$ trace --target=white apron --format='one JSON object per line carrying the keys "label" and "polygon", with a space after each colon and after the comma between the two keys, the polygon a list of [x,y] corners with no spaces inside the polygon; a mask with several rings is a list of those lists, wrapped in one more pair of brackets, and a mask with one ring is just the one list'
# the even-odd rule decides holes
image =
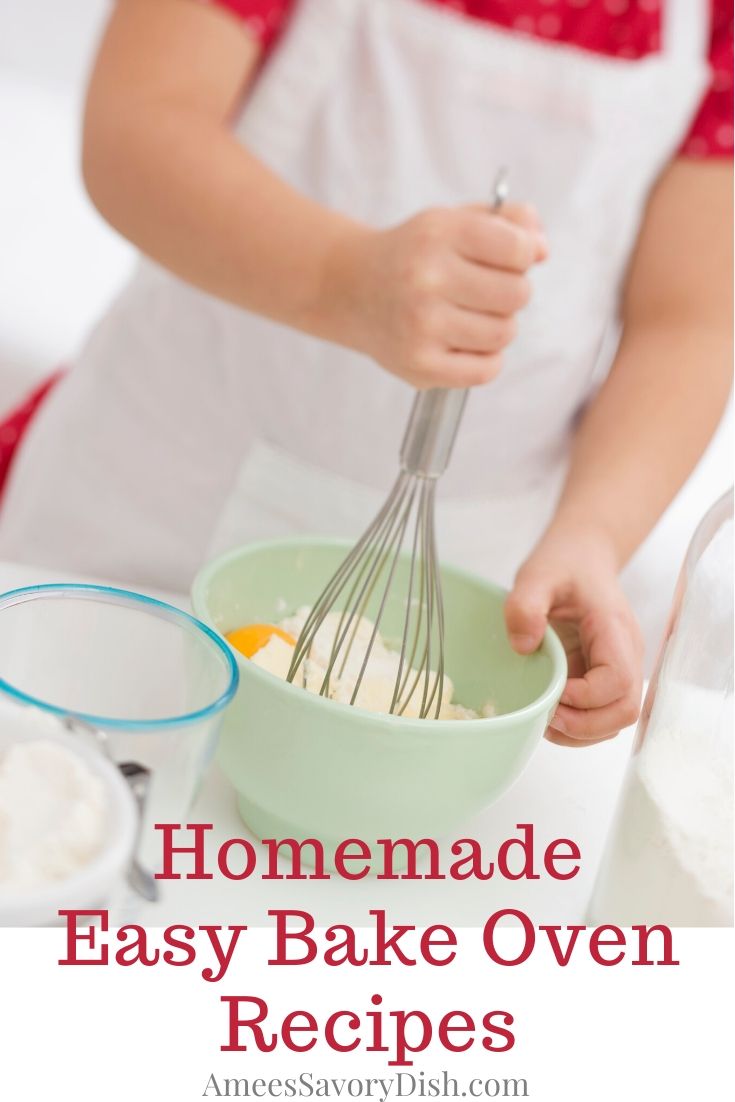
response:
{"label": "white apron", "polygon": [[[237,136],[286,180],[321,202],[377,226],[392,224],[427,206],[486,199],[499,164],[509,165],[512,196],[536,204],[550,241],[550,259],[531,274],[535,292],[499,379],[471,394],[449,469],[441,484],[437,531],[441,556],[507,584],[550,518],[562,482],[574,419],[606,374],[620,286],[652,184],[682,141],[706,81],[707,4],[687,0],[667,0],[662,53],[632,62],[514,35],[418,0],[300,0],[283,39],[263,69],[237,126]],[[380,503],[396,474],[399,445],[413,394],[410,388],[363,358],[219,302],[146,262],[95,332],[74,370],[42,410],[15,467],[0,525],[0,554],[183,591],[206,556],[251,539],[289,533],[358,534]],[[662,587],[659,561],[651,632],[658,632],[670,594]]]}

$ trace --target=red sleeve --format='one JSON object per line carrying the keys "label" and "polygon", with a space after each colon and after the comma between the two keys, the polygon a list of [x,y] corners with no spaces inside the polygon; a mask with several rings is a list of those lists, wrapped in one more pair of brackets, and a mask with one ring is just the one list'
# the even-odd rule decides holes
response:
{"label": "red sleeve", "polygon": [[245,23],[264,49],[268,48],[277,36],[285,21],[294,0],[204,0],[205,3],[209,3],[227,10]]}
{"label": "red sleeve", "polygon": [[61,368],[34,389],[23,401],[0,421],[0,492],[1,492],[15,455],[19,449],[22,438],[37,411],[49,393],[66,372]]}
{"label": "red sleeve", "polygon": [[711,74],[710,83],[692,127],[680,150],[683,155],[700,158],[733,156],[733,12],[730,0],[712,0],[711,44],[709,57]]}

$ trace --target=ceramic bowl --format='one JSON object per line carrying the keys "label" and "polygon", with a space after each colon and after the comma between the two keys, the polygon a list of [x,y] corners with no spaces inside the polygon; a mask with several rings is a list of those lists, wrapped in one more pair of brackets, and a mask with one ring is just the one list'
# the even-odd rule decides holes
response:
{"label": "ceramic bowl", "polygon": [[[446,836],[501,795],[517,779],[541,739],[566,681],[566,656],[557,635],[549,629],[539,650],[526,658],[513,652],[503,622],[504,589],[461,570],[445,566],[442,571],[446,627],[444,667],[454,681],[456,701],[479,711],[490,699],[497,713],[490,718],[465,721],[420,720],[374,713],[325,699],[279,679],[239,655],[240,687],[224,721],[219,751],[220,764],[235,787],[241,816],[256,837],[318,838],[328,850],[344,839],[415,838]],[[222,634],[252,622],[277,622],[300,606],[312,604],[351,546],[343,541],[299,537],[248,545],[224,555],[205,566],[194,581],[192,596],[195,614]],[[400,635],[408,564],[402,562],[380,627],[386,639]]]}

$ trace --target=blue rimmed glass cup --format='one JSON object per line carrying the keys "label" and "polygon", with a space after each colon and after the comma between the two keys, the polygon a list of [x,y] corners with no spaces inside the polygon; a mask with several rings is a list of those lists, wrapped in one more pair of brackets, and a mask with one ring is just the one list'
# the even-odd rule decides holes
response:
{"label": "blue rimmed glass cup", "polygon": [[154,853],[154,822],[182,822],[187,814],[216,746],[222,715],[237,690],[238,669],[230,648],[215,632],[185,612],[151,597],[103,585],[51,584],[16,589],[0,596],[0,694],[58,716],[74,716],[104,733],[115,760],[139,762],[151,771],[141,849],[144,859]]}

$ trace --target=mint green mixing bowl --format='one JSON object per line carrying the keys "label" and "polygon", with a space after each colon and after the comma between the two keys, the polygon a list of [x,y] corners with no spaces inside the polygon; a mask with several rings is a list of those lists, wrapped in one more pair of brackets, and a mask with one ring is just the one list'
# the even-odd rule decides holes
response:
{"label": "mint green mixing bowl", "polygon": [[[504,590],[459,569],[442,568],[446,626],[446,669],[455,683],[455,700],[478,711],[491,699],[498,713],[491,718],[467,721],[418,720],[372,713],[322,698],[279,679],[237,654],[241,686],[224,719],[219,750],[220,764],[236,788],[241,816],[256,837],[317,838],[328,850],[344,839],[417,838],[446,836],[495,799],[517,779],[538,744],[562,692],[566,676],[565,652],[555,632],[548,630],[541,649],[529,657],[518,656],[509,645],[503,619]],[[195,614],[222,634],[252,622],[277,622],[300,606],[312,604],[349,549],[348,542],[299,537],[249,545],[224,555],[203,568],[195,580],[192,595]],[[401,563],[380,629],[387,640],[401,635],[407,568]]]}

